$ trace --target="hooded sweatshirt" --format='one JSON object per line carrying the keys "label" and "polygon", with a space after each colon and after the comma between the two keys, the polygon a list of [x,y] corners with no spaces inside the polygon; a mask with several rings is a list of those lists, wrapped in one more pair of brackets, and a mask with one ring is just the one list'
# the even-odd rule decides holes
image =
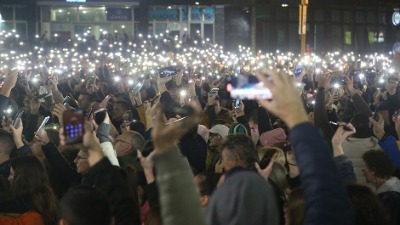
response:
{"label": "hooded sweatshirt", "polygon": [[207,224],[210,225],[240,225],[244,224],[259,225],[275,225],[279,224],[278,212],[275,199],[272,188],[268,185],[264,179],[255,172],[251,171],[240,171],[226,177],[226,179],[222,186],[215,191],[207,208],[206,216]]}
{"label": "hooded sweatshirt", "polygon": [[384,207],[386,212],[390,218],[390,224],[396,225],[400,224],[400,180],[396,177],[391,177],[391,178],[387,180],[384,184],[379,187],[376,193],[383,204]]}

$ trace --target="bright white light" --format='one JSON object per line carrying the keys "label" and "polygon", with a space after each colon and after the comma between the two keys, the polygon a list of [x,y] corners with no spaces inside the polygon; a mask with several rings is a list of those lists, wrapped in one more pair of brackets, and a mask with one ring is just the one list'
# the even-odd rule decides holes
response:
{"label": "bright white light", "polygon": [[288,7],[288,4],[282,4],[282,7]]}
{"label": "bright white light", "polygon": [[379,81],[380,84],[382,84],[386,81],[382,78],[380,78]]}
{"label": "bright white light", "polygon": [[117,76],[113,79],[117,82],[119,82],[121,78],[118,76]]}
{"label": "bright white light", "polygon": [[340,84],[336,83],[332,86],[337,89],[340,87]]}
{"label": "bright white light", "polygon": [[186,90],[182,90],[181,89],[180,94],[182,97],[186,96],[187,92],[186,94]]}

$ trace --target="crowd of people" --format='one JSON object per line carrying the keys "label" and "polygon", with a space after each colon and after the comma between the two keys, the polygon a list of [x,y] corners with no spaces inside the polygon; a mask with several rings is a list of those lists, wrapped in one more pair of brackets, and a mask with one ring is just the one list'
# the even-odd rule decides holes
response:
{"label": "crowd of people", "polygon": [[[228,52],[221,47],[199,39],[182,40],[165,34],[155,37],[139,37],[132,42],[127,41],[85,39],[90,35],[89,31],[75,38],[68,46],[33,46],[29,48],[11,48],[9,43],[17,44],[15,33],[0,33],[3,51],[0,55],[2,69],[0,100],[0,115],[2,119],[0,135],[0,224],[65,225],[216,225],[220,224],[241,225],[293,225],[310,224],[394,225],[400,224],[400,96],[398,60],[400,53],[363,55],[337,52],[299,57],[292,53],[253,53],[250,49],[240,46],[236,52]],[[256,75],[261,85],[269,89],[272,97],[267,99],[233,99],[230,95],[230,78],[239,75]],[[75,109],[84,110],[83,139],[77,144],[69,144],[66,135],[64,114]],[[159,76],[162,68],[174,68],[171,76]],[[49,119],[44,128],[39,128],[46,116]]]}

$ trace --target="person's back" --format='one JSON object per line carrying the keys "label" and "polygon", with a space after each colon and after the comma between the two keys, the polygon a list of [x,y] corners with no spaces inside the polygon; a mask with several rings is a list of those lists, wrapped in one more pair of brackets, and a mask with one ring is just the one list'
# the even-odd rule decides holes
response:
{"label": "person's back", "polygon": [[113,224],[113,220],[110,203],[107,197],[104,193],[97,189],[93,187],[87,186],[79,186],[72,189],[61,199],[60,204],[59,218],[60,218],[59,224],[62,225],[74,224],[75,225],[109,225]]}
{"label": "person's back", "polygon": [[254,225],[279,224],[278,209],[277,211],[276,201],[270,200],[275,198],[272,188],[268,185],[264,179],[255,172],[242,170],[227,176],[222,186],[217,189],[211,197],[211,200],[207,209],[207,224],[211,225],[216,224],[227,224],[232,225],[249,224]]}

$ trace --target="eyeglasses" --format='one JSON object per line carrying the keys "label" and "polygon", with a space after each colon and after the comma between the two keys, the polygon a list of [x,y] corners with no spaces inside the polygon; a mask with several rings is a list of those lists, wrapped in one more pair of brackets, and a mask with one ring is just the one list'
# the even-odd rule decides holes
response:
{"label": "eyeglasses", "polygon": [[87,158],[83,157],[82,157],[78,155],[76,156],[76,160],[82,160],[80,159],[85,160],[89,158],[85,157]]}

